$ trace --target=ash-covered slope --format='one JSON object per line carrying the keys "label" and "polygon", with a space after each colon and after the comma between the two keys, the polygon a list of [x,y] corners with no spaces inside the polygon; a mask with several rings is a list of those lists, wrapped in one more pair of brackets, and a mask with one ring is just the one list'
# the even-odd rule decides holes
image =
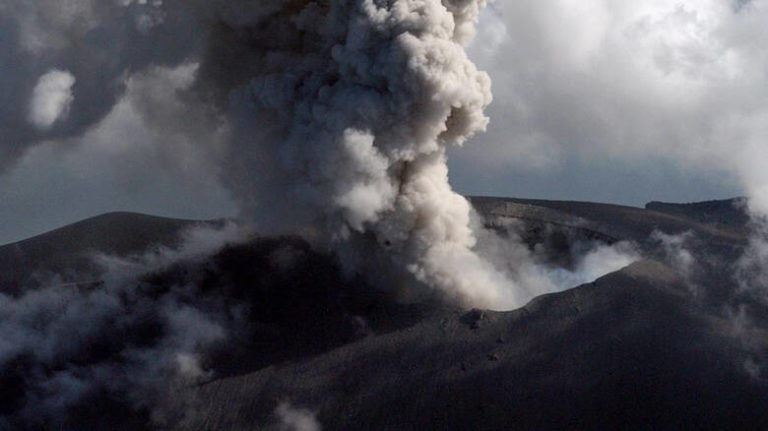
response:
{"label": "ash-covered slope", "polygon": [[707,223],[714,223],[725,226],[729,226],[744,227],[749,221],[749,216],[746,210],[747,201],[745,197],[729,199],[690,203],[683,204],[677,203],[670,203],[654,201],[650,202],[645,205],[646,209],[662,212],[685,217]]}
{"label": "ash-covered slope", "polygon": [[[613,242],[632,239],[645,258],[623,270],[563,292],[540,296],[521,309],[508,312],[455,309],[435,301],[401,304],[390,291],[373,288],[362,277],[344,276],[338,258],[295,237],[253,238],[226,246],[205,259],[182,259],[139,275],[115,296],[127,310],[142,310],[128,325],[103,328],[67,347],[55,361],[37,363],[25,354],[2,363],[0,424],[19,429],[135,429],[218,430],[285,429],[285,405],[307,409],[288,412],[325,429],[677,429],[681,428],[760,429],[768,427],[768,379],[765,370],[768,334],[768,311],[762,303],[740,295],[730,270],[746,241],[745,231],[676,214],[604,204],[508,199],[472,198],[487,225],[502,233],[514,228],[531,248],[546,247],[553,253],[566,253],[577,241]],[[193,306],[226,330],[227,338],[204,346],[195,363],[203,370],[192,379],[172,379],[165,367],[148,375],[139,388],[107,382],[116,377],[97,373],[84,382],[91,386],[76,404],[54,415],[25,413],[25,407],[47,393],[45,376],[94,369],[144,370],[158,365],[130,362],[138,350],[147,358],[162,357],[172,341],[195,334],[201,323],[192,319],[178,328],[164,315]],[[32,239],[37,261],[63,269],[86,249],[130,254],[150,247],[155,238],[174,245],[187,222],[139,217],[139,222],[100,225],[100,217]],[[688,253],[696,264],[684,266],[674,253]],[[73,249],[45,247],[67,240]],[[106,287],[97,284],[83,288],[95,292]],[[171,357],[171,368],[184,366]]]}
{"label": "ash-covered slope", "polygon": [[242,430],[267,427],[275,420],[274,408],[284,400],[313,409],[324,429],[364,430],[441,429],[761,429],[768,426],[768,384],[752,376],[741,366],[748,357],[738,338],[728,331],[728,324],[692,306],[681,280],[663,264],[645,261],[576,289],[539,298],[520,310],[505,313],[440,310],[406,330],[367,338],[312,358],[275,365],[247,375],[214,381],[201,386],[193,399],[188,417],[173,428],[183,430],[221,429]]}
{"label": "ash-covered slope", "polygon": [[[326,429],[370,430],[385,429],[702,429],[761,429],[768,426],[768,381],[759,365],[766,352],[767,326],[762,313],[753,313],[749,325],[731,312],[738,303],[734,280],[724,275],[745,243],[744,232],[690,218],[644,209],[592,203],[473,198],[472,202],[486,218],[486,224],[502,231],[509,228],[510,218],[519,221],[530,245],[549,241],[558,234],[564,250],[575,241],[585,238],[598,241],[636,240],[647,258],[622,270],[564,292],[540,296],[523,308],[508,312],[469,311],[433,307],[408,329],[369,336],[313,357],[273,365],[248,374],[203,383],[187,403],[190,414],[172,428],[180,430],[272,428],[281,421],[278,406],[287,401],[315,412],[314,419]],[[694,259],[709,257],[692,268],[682,268],[659,241],[659,235],[692,239],[688,245]],[[749,306],[764,312],[766,308],[751,302]]]}
{"label": "ash-covered slope", "polygon": [[0,246],[0,293],[16,293],[25,287],[36,284],[36,278],[55,274],[61,277],[63,282],[76,282],[83,274],[96,271],[91,258],[94,253],[122,256],[142,253],[153,247],[166,246],[172,247],[178,245],[180,232],[185,228],[201,223],[212,224],[221,222],[202,222],[169,218],[126,212],[116,212],[96,216],[22,241]]}

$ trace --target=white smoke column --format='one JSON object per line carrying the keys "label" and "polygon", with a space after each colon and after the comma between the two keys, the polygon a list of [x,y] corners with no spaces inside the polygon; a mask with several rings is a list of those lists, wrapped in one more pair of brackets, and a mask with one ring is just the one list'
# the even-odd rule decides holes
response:
{"label": "white smoke column", "polygon": [[29,121],[39,129],[49,129],[56,121],[65,116],[70,105],[74,99],[72,92],[72,87],[75,83],[75,79],[73,75],[66,71],[56,70],[52,70],[38,78],[38,82],[33,91],[30,107],[29,117]]}
{"label": "white smoke column", "polygon": [[[472,36],[477,15],[485,1],[429,0],[361,0],[332,2],[268,2],[249,20],[239,16],[227,22],[247,36],[249,55],[253,56],[250,85],[239,95],[248,129],[235,139],[230,184],[250,200],[263,225],[281,229],[295,229],[322,223],[330,241],[343,241],[356,234],[373,233],[379,245],[399,265],[404,266],[422,282],[440,290],[456,301],[482,307],[505,308],[517,305],[507,278],[473,251],[476,239],[469,225],[470,204],[450,188],[445,153],[447,145],[461,145],[489,123],[482,110],[491,102],[490,79],[469,60],[463,46]],[[202,77],[213,66],[202,61]],[[239,173],[236,166],[250,160]]]}

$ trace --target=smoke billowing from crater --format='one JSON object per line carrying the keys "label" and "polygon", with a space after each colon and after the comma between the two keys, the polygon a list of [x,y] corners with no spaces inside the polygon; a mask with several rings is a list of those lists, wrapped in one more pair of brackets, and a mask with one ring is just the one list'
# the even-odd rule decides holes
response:
{"label": "smoke billowing from crater", "polygon": [[[454,300],[490,307],[503,307],[511,304],[504,291],[512,287],[504,275],[472,251],[477,240],[469,226],[469,203],[449,186],[444,148],[461,144],[485,127],[488,121],[482,110],[491,102],[490,79],[468,59],[462,45],[471,37],[481,2],[427,1],[352,1],[348,2],[267,2],[252,19],[227,20],[214,30],[199,70],[204,90],[229,94],[232,128],[225,180],[234,187],[260,225],[277,230],[299,230],[320,224],[322,238],[333,243],[344,242],[351,236],[370,233],[396,264],[404,266],[421,282],[440,289]],[[236,60],[244,79],[236,84],[227,72],[233,65],[220,59],[221,44],[246,56]]]}
{"label": "smoke billowing from crater", "polygon": [[[212,29],[199,64],[196,96],[212,103],[226,120],[229,136],[219,159],[225,168],[222,177],[243,203],[246,212],[261,228],[276,232],[302,232],[358,261],[356,269],[365,272],[404,272],[457,304],[507,310],[521,305],[537,294],[566,287],[552,280],[582,280],[581,270],[555,277],[539,266],[518,241],[502,249],[517,248],[515,260],[490,255],[494,235],[472,220],[470,203],[450,188],[445,149],[462,145],[488,125],[484,110],[492,100],[489,77],[470,61],[463,46],[473,37],[478,14],[485,1],[361,1],[331,2],[264,2],[248,16],[222,14]],[[621,256],[605,266],[613,271],[632,258],[632,253],[616,252]],[[478,234],[489,243],[478,247]]]}

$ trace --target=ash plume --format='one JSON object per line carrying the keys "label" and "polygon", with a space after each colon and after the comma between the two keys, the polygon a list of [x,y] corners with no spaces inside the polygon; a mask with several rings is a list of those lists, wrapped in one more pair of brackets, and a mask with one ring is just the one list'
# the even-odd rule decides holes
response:
{"label": "ash plume", "polygon": [[568,283],[615,270],[635,260],[630,248],[606,250],[607,263],[561,272],[539,265],[517,238],[509,237],[507,245],[495,245],[495,233],[483,229],[468,201],[450,188],[446,158],[446,148],[462,145],[488,125],[484,110],[492,100],[489,75],[478,70],[468,57],[463,46],[471,40],[483,1],[361,1],[339,2],[268,2],[248,16],[223,14],[212,30],[198,70],[197,94],[227,113],[229,137],[220,158],[227,168],[222,177],[241,200],[247,214],[270,232],[301,232],[342,254],[347,265],[375,279],[385,273],[385,285],[412,278],[459,305],[508,310],[520,306],[538,294],[571,287]]}
{"label": "ash plume", "polygon": [[[470,227],[470,204],[449,186],[445,147],[462,144],[485,127],[488,121],[482,110],[491,102],[490,79],[469,61],[462,45],[470,38],[481,2],[359,1],[351,2],[268,2],[252,19],[227,20],[213,32],[207,56],[201,60],[200,76],[214,93],[226,90],[234,104],[229,170],[225,178],[261,225],[276,230],[301,230],[320,224],[319,237],[332,244],[348,241],[351,236],[368,235],[367,248],[382,251],[426,285],[437,288],[455,300],[485,306],[509,305],[510,280],[472,251],[477,241]],[[236,60],[246,68],[242,83],[232,82],[232,77],[220,68],[234,66],[218,58],[223,44],[235,52],[243,52],[249,58]]]}
{"label": "ash plume", "polygon": [[[453,191],[447,178],[446,147],[463,144],[489,124],[483,111],[491,101],[490,78],[470,61],[463,47],[471,38],[483,0],[201,1],[98,1],[83,0],[27,2],[0,0],[0,29],[11,43],[0,59],[5,75],[0,78],[1,135],[9,138],[0,145],[0,169],[8,167],[36,146],[51,144],[110,153],[122,182],[131,183],[131,164],[150,162],[184,172],[208,171],[218,176],[242,204],[243,215],[263,233],[299,233],[321,249],[334,249],[348,270],[385,283],[424,286],[456,304],[499,309],[518,307],[538,294],[569,287],[629,263],[635,254],[619,248],[589,246],[571,270],[552,270],[513,236],[504,240],[484,228],[466,199]],[[289,247],[269,255],[260,279],[227,279],[217,271],[215,257],[224,243],[241,239],[241,232],[192,231],[183,247],[130,258],[109,256],[94,257],[105,270],[91,283],[61,284],[54,275],[17,296],[0,296],[0,367],[5,387],[14,388],[0,414],[0,426],[58,426],[96,400],[129,404],[130,411],[150,411],[153,424],[168,424],[183,416],[184,388],[212,377],[211,362],[245,346],[259,328],[268,327],[254,339],[297,350],[269,328],[276,323],[259,314],[280,319],[281,301],[295,305],[297,299],[280,296],[283,285],[297,286],[304,269],[339,272],[334,265],[313,262],[306,250]],[[343,310],[328,314],[337,300],[320,282],[296,293],[302,313],[323,320],[339,334],[317,334],[327,344],[368,331],[366,322]],[[320,429],[312,414],[286,405],[276,410],[284,429]],[[338,287],[344,283],[329,275],[326,284]],[[279,322],[297,334],[298,324]],[[122,157],[124,147],[132,147],[133,157]],[[322,296],[328,307],[316,307]]]}
{"label": "ash plume", "polygon": [[[476,234],[467,229],[466,204],[450,190],[445,179],[445,149],[485,128],[484,110],[490,101],[489,79],[466,59],[463,46],[471,40],[483,1],[236,1],[1,0],[0,29],[6,48],[0,55],[1,170],[7,168],[36,145],[91,149],[86,140],[118,143],[139,129],[142,145],[127,145],[115,154],[141,149],[138,159],[193,176],[201,171],[220,177],[264,231],[295,231],[317,236],[338,250],[360,243],[365,250],[462,300],[519,305],[507,294],[510,276],[475,257]],[[487,137],[473,141],[473,150],[453,152],[471,163],[515,169],[550,169],[570,154],[592,160],[607,153],[612,160],[647,160],[647,155],[732,175],[750,196],[750,207],[757,215],[766,213],[764,154],[764,76],[754,72],[765,68],[763,19],[768,11],[764,2],[705,1],[681,6],[650,1],[618,6],[601,0],[590,0],[582,5],[497,3],[488,10],[472,55],[495,76],[496,102],[489,110],[494,122]],[[121,173],[115,181],[127,185],[139,180],[115,158],[109,160]]]}

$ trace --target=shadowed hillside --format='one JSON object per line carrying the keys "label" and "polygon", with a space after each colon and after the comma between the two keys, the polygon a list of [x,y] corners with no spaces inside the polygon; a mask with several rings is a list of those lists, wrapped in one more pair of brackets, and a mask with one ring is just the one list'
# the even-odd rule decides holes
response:
{"label": "shadowed hillside", "polygon": [[555,223],[583,227],[614,238],[643,241],[656,229],[668,234],[677,234],[690,231],[714,241],[729,242],[745,240],[745,232],[738,223],[722,224],[711,223],[700,217],[692,217],[695,211],[664,212],[649,208],[645,209],[619,205],[583,202],[484,197],[471,197],[470,200],[479,212],[487,217],[496,218],[510,217],[540,221],[552,219]]}
{"label": "shadowed hillside", "polygon": [[96,271],[91,260],[93,252],[122,256],[141,253],[153,247],[178,245],[179,235],[182,229],[200,223],[216,223],[166,218],[127,212],[115,212],[94,217],[18,242],[0,246],[0,292],[13,293],[23,286],[35,283],[34,277],[39,275],[56,274],[62,276],[62,281],[80,281],[69,277],[76,275],[81,276],[85,273]]}
{"label": "shadowed hillside", "polygon": [[746,198],[734,198],[730,199],[681,204],[677,203],[669,203],[653,201],[646,204],[645,208],[651,210],[689,218],[697,221],[731,227],[744,227],[749,221],[749,216],[746,210]]}
{"label": "shadowed hillside", "polygon": [[[295,237],[257,237],[222,248],[204,260],[181,260],[142,275],[131,289],[144,298],[131,306],[147,309],[175,294],[179,303],[217,311],[230,332],[226,341],[207,350],[200,363],[208,371],[196,380],[179,383],[149,406],[124,399],[125,394],[100,387],[64,419],[41,424],[69,429],[120,429],[229,430],[282,429],[275,409],[284,401],[307,409],[326,430],[476,429],[762,429],[768,427],[768,379],[762,358],[768,353],[768,308],[737,290],[731,267],[747,240],[739,223],[724,223],[693,213],[662,211],[595,203],[489,198],[471,198],[487,226],[503,233],[513,228],[530,248],[545,246],[553,253],[568,253],[578,240],[604,243],[631,240],[639,246],[643,259],[621,270],[566,291],[540,296],[516,311],[461,310],[435,301],[403,305],[389,292],[371,287],[362,275],[343,275],[338,258]],[[179,244],[179,232],[196,222],[117,213],[94,218],[0,249],[4,289],[18,292],[30,271],[81,271],[93,251],[127,256],[159,245]],[[156,313],[144,310],[147,317],[106,335],[78,359],[78,367],[125,362],[124,344],[144,349],[161,342],[168,329]],[[29,357],[20,356],[2,371],[4,415],[24,406],[25,389],[39,377],[29,371]],[[656,233],[680,237],[696,265],[682,268]],[[64,365],[56,363],[42,372],[56,372]],[[22,426],[25,422],[12,415],[9,424]]]}
{"label": "shadowed hillside", "polygon": [[403,331],[367,338],[316,357],[277,365],[247,375],[214,381],[198,388],[191,415],[173,428],[181,430],[218,429],[244,430],[269,426],[275,406],[284,399],[317,410],[317,419],[327,429],[353,430],[446,429],[456,430],[541,429],[758,429],[768,426],[768,384],[749,375],[742,365],[748,355],[738,338],[724,330],[729,325],[692,306],[674,271],[658,263],[644,262],[575,289],[541,297],[521,309],[507,313],[444,310]]}

